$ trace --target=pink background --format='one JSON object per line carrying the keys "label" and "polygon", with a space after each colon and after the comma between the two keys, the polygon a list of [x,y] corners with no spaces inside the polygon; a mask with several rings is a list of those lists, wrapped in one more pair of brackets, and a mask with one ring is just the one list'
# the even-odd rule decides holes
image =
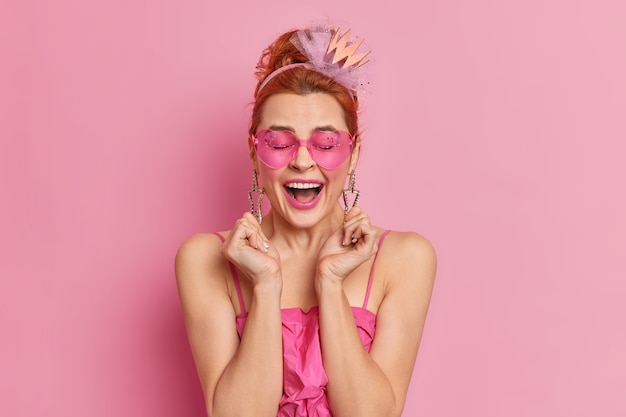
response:
{"label": "pink background", "polygon": [[378,226],[422,232],[436,245],[440,270],[404,416],[605,416],[626,416],[626,167],[626,33],[624,1],[567,0],[376,2],[323,0],[314,2],[272,1],[267,2],[117,1],[12,1],[0,5],[0,196],[0,416],[203,416],[203,399],[187,342],[173,276],[173,258],[178,245],[192,233],[225,229],[248,208],[245,193],[250,181],[246,136],[254,66],[262,48],[283,30],[328,17],[348,24],[375,50],[371,91],[364,108],[365,145],[357,176],[363,205]]}

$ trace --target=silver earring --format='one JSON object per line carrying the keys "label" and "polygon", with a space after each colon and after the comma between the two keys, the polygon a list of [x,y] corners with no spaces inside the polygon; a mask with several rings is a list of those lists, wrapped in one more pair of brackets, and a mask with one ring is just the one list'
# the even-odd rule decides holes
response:
{"label": "silver earring", "polygon": [[[248,198],[250,205],[250,211],[254,216],[257,220],[260,225],[262,221],[262,212],[261,203],[265,193],[265,189],[258,187],[257,173],[256,168],[253,172],[252,185],[248,192]],[[256,192],[260,194],[259,195],[256,203],[256,207],[252,194]]]}
{"label": "silver earring", "polygon": [[[360,195],[360,191],[355,188],[355,173],[353,170],[350,175],[350,179],[348,188],[343,190],[344,210],[344,215],[347,215],[350,210],[355,206],[357,206],[359,201]],[[350,205],[349,201],[349,197],[350,193],[354,195],[352,204]]]}

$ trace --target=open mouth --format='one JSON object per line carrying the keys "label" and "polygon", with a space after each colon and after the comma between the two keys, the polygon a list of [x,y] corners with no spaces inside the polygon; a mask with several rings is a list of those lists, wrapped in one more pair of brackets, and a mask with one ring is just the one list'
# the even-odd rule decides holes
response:
{"label": "open mouth", "polygon": [[302,203],[306,203],[310,202],[316,198],[320,192],[322,188],[322,184],[316,183],[301,183],[296,182],[292,183],[289,183],[284,186],[288,194],[297,201]]}

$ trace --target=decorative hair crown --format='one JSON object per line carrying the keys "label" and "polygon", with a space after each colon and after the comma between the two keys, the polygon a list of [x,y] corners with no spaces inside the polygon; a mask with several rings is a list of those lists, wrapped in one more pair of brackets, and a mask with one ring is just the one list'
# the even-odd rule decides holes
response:
{"label": "decorative hair crown", "polygon": [[295,63],[278,68],[267,76],[258,88],[257,93],[261,91],[273,77],[285,71],[297,67],[304,67],[320,73],[329,77],[350,90],[355,94],[363,87],[361,66],[370,61],[363,60],[369,55],[371,51],[356,53],[364,40],[350,41],[350,29],[341,35],[340,28],[334,31],[327,27],[314,27],[308,29],[300,30],[293,34],[289,41],[310,61],[303,63]]}

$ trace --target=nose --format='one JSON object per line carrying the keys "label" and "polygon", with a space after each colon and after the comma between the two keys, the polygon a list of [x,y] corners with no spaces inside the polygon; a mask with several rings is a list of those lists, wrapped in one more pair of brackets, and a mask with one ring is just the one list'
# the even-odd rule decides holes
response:
{"label": "nose", "polygon": [[304,144],[300,144],[297,149],[295,156],[291,162],[291,166],[295,169],[300,170],[305,170],[310,168],[314,166],[315,162],[312,158],[310,153],[308,149]]}

